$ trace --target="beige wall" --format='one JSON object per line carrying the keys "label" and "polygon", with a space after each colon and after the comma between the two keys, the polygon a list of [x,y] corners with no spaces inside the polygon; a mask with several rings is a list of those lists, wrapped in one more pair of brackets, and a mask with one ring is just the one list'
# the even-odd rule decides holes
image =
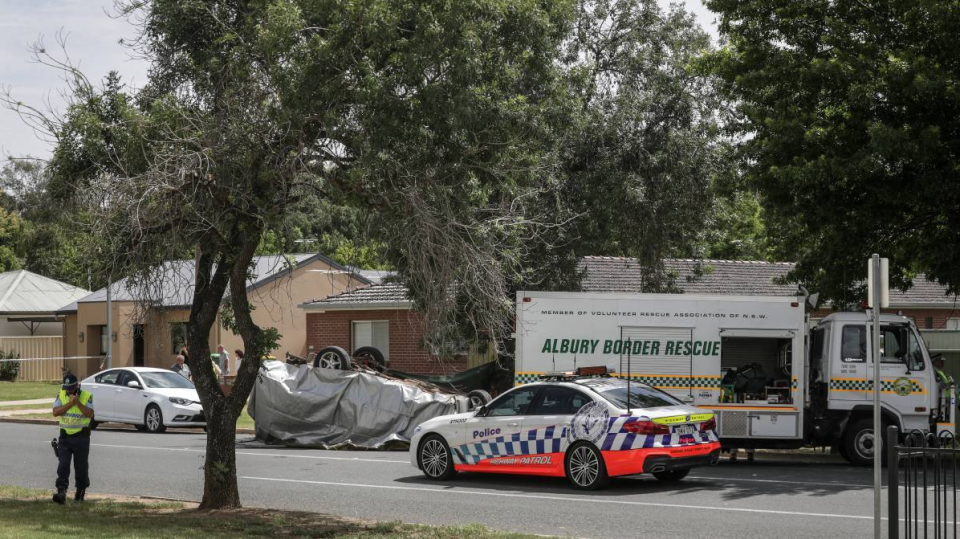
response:
{"label": "beige wall", "polygon": [[[301,267],[251,291],[248,299],[254,307],[253,320],[261,327],[275,327],[282,335],[279,346],[273,353],[279,358],[287,351],[300,356],[306,356],[306,317],[299,304],[357,288],[361,283],[353,276],[332,271],[326,263],[318,260]],[[134,366],[134,326],[141,323],[144,327],[144,366],[164,368],[171,366],[175,361],[176,354],[172,348],[171,323],[188,321],[189,309],[153,309],[145,313],[138,313],[134,302],[113,302],[113,322],[116,339],[113,343],[113,367]],[[99,326],[107,324],[105,302],[78,304],[78,312],[66,316],[64,324],[64,351],[66,356],[99,356]],[[237,368],[233,363],[233,350],[244,348],[240,337],[221,327],[219,321],[211,332],[209,343],[211,352],[215,352],[218,343],[222,343],[231,356],[231,373]],[[100,361],[78,361],[74,372],[82,378],[98,370]],[[84,333],[84,342],[79,342],[80,332]]]}
{"label": "beige wall", "polygon": [[[286,352],[303,357],[307,355],[307,329],[305,312],[298,306],[304,303],[349,291],[364,285],[355,276],[338,272],[322,261],[316,260],[257,288],[249,293],[249,299],[254,308],[252,315],[254,322],[261,328],[275,327],[281,334],[278,348],[272,354],[281,359]],[[223,344],[231,358],[230,372],[235,372],[234,349],[244,349],[241,337],[225,329],[219,327],[219,342]],[[215,343],[210,350],[215,351]]]}

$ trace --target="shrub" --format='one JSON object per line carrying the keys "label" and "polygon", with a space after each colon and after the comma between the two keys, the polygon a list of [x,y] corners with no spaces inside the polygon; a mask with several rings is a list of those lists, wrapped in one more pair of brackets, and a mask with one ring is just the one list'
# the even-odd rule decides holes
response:
{"label": "shrub", "polygon": [[[2,361],[0,364],[0,381],[15,381],[19,373],[20,367],[20,361]],[[15,352],[4,353],[1,349],[0,352],[0,360],[19,359],[19,355]]]}

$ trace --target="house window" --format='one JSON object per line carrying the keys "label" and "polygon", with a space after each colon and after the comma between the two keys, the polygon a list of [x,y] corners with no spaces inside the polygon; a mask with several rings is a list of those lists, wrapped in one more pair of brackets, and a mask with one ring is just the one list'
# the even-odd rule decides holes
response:
{"label": "house window", "polygon": [[187,323],[183,322],[175,322],[170,324],[171,345],[172,343],[171,352],[173,354],[178,354],[181,348],[187,344]]}
{"label": "house window", "polygon": [[951,330],[960,330],[960,318],[951,318],[947,320],[946,329]]}
{"label": "house window", "polygon": [[389,362],[389,325],[388,321],[354,321],[352,324],[352,338],[354,351],[363,346],[372,346],[380,350],[384,357],[385,361]]}
{"label": "house window", "polygon": [[108,329],[106,325],[99,326],[100,332],[100,346],[99,355],[106,355],[108,348],[108,337],[109,339]]}

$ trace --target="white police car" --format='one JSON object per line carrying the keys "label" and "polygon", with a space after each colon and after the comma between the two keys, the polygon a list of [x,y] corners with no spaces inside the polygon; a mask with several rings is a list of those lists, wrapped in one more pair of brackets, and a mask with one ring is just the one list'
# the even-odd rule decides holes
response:
{"label": "white police car", "polygon": [[663,481],[676,481],[684,478],[692,467],[717,463],[720,452],[714,413],[688,405],[653,387],[635,382],[627,382],[618,378],[562,375],[514,388],[475,412],[437,417],[418,426],[410,446],[411,461],[430,479],[447,480],[459,472],[484,472],[567,477],[575,488],[591,490],[603,487],[610,477],[650,473]]}

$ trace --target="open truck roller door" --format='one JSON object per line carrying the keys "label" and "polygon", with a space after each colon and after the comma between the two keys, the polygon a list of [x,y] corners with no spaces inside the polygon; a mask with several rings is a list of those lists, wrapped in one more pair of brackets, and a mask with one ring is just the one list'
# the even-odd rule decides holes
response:
{"label": "open truck roller door", "polygon": [[[707,296],[660,294],[626,294],[531,292],[520,291],[517,298],[515,386],[533,382],[546,372],[578,369],[583,366],[605,366],[616,377],[638,381],[661,389],[686,403],[716,412],[720,442],[727,448],[794,448],[806,445],[831,445],[855,465],[871,462],[874,447],[872,428],[863,421],[871,417],[873,361],[869,347],[870,321],[869,312],[837,313],[826,317],[808,331],[804,297]],[[953,431],[954,410],[941,395],[929,355],[912,322],[903,316],[881,315],[882,413],[885,423],[907,431]]]}

